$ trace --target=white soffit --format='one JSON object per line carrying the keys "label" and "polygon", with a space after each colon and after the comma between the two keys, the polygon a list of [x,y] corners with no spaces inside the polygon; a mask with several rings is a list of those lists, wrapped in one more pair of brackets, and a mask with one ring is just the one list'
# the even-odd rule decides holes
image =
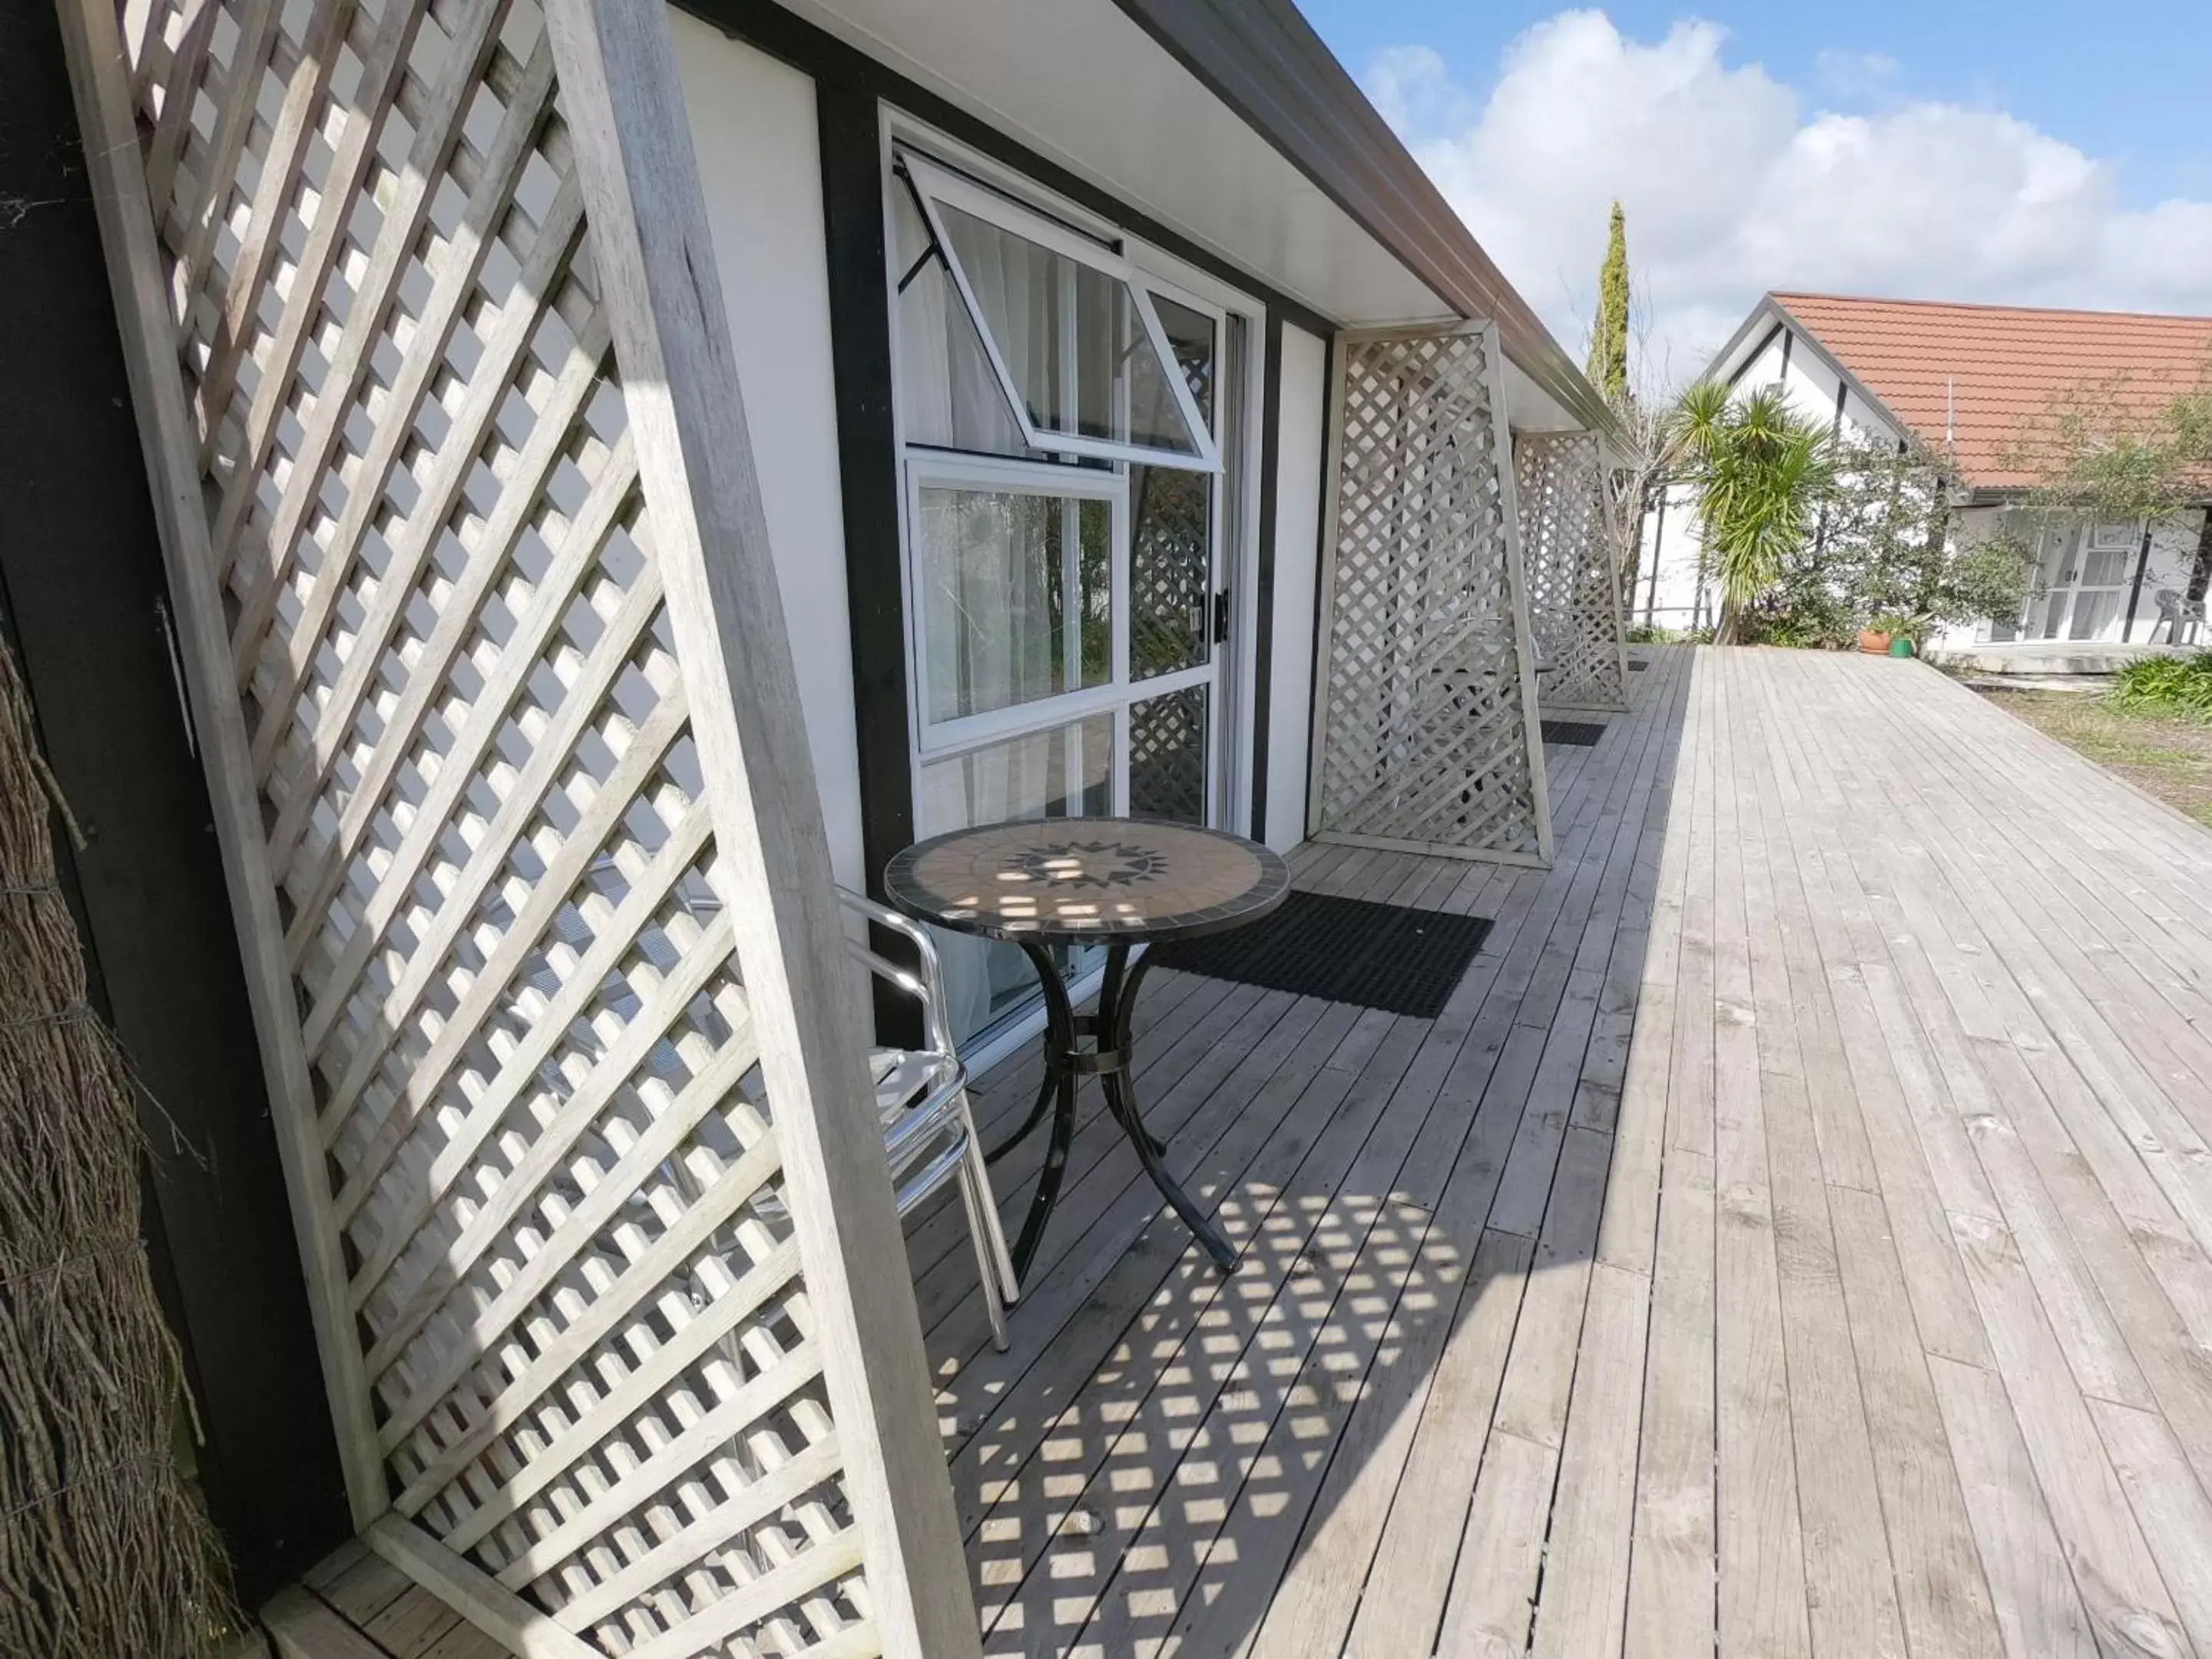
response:
{"label": "white soffit", "polygon": [[1075,174],[1333,320],[1349,325],[1435,317],[1450,311],[1443,301],[1115,6],[1096,0],[968,0],[927,5],[907,0],[783,0],[789,9]]}
{"label": "white soffit", "polygon": [[1587,418],[1564,407],[1509,357],[1504,360],[1504,380],[1509,423],[1513,431],[1559,432],[1587,429],[1590,423]]}

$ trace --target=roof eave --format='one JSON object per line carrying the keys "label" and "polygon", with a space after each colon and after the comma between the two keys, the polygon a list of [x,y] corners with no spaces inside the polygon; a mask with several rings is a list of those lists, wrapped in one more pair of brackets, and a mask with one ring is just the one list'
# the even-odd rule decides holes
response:
{"label": "roof eave", "polygon": [[1547,395],[1598,429],[1611,431],[1616,424],[1607,404],[1498,268],[1390,128],[1289,0],[1115,0],[1121,9],[1319,189],[1462,315],[1495,320],[1504,351]]}

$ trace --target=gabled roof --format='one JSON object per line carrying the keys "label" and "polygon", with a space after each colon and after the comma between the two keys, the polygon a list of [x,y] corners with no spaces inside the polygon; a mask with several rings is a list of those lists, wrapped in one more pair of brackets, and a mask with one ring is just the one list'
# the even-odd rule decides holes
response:
{"label": "gabled roof", "polygon": [[2008,464],[2030,424],[2070,389],[2111,386],[2116,400],[2151,407],[2198,383],[2212,363],[2212,318],[1899,301],[1778,291],[1766,296],[1770,306],[1826,352],[1898,422],[1939,452],[1946,447],[1948,423],[1961,477],[1982,488],[2017,488],[2030,481]]}

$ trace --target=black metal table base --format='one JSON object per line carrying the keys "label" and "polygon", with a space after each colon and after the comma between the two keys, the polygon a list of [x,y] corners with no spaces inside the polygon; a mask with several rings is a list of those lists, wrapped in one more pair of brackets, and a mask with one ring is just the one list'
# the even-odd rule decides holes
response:
{"label": "black metal table base", "polygon": [[1130,1077],[1132,1020],[1139,988],[1150,963],[1149,951],[1130,967],[1127,944],[1111,943],[1096,1013],[1077,1015],[1057,965],[1044,945],[1024,940],[1022,946],[1037,973],[1047,1007],[1042,1087],[1025,1121],[986,1156],[994,1164],[1040,1127],[1051,1107],[1052,1121],[1043,1169],[1012,1257],[1018,1280],[1026,1285],[1030,1265],[1059,1195],[1074,1130],[1079,1087],[1085,1075],[1099,1079],[1110,1115],[1129,1139],[1146,1173],[1224,1273],[1235,1272],[1240,1258],[1235,1249],[1164,1167],[1164,1146],[1143,1126]]}

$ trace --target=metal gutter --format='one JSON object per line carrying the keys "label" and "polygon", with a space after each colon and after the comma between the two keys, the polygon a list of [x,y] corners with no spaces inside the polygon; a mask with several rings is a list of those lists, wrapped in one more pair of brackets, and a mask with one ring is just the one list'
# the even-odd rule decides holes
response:
{"label": "metal gutter", "polygon": [[1463,317],[1493,319],[1507,356],[1553,398],[1599,430],[1612,431],[1615,423],[1603,399],[1486,253],[1467,227],[1290,0],[1115,0],[1121,10],[1318,188]]}

